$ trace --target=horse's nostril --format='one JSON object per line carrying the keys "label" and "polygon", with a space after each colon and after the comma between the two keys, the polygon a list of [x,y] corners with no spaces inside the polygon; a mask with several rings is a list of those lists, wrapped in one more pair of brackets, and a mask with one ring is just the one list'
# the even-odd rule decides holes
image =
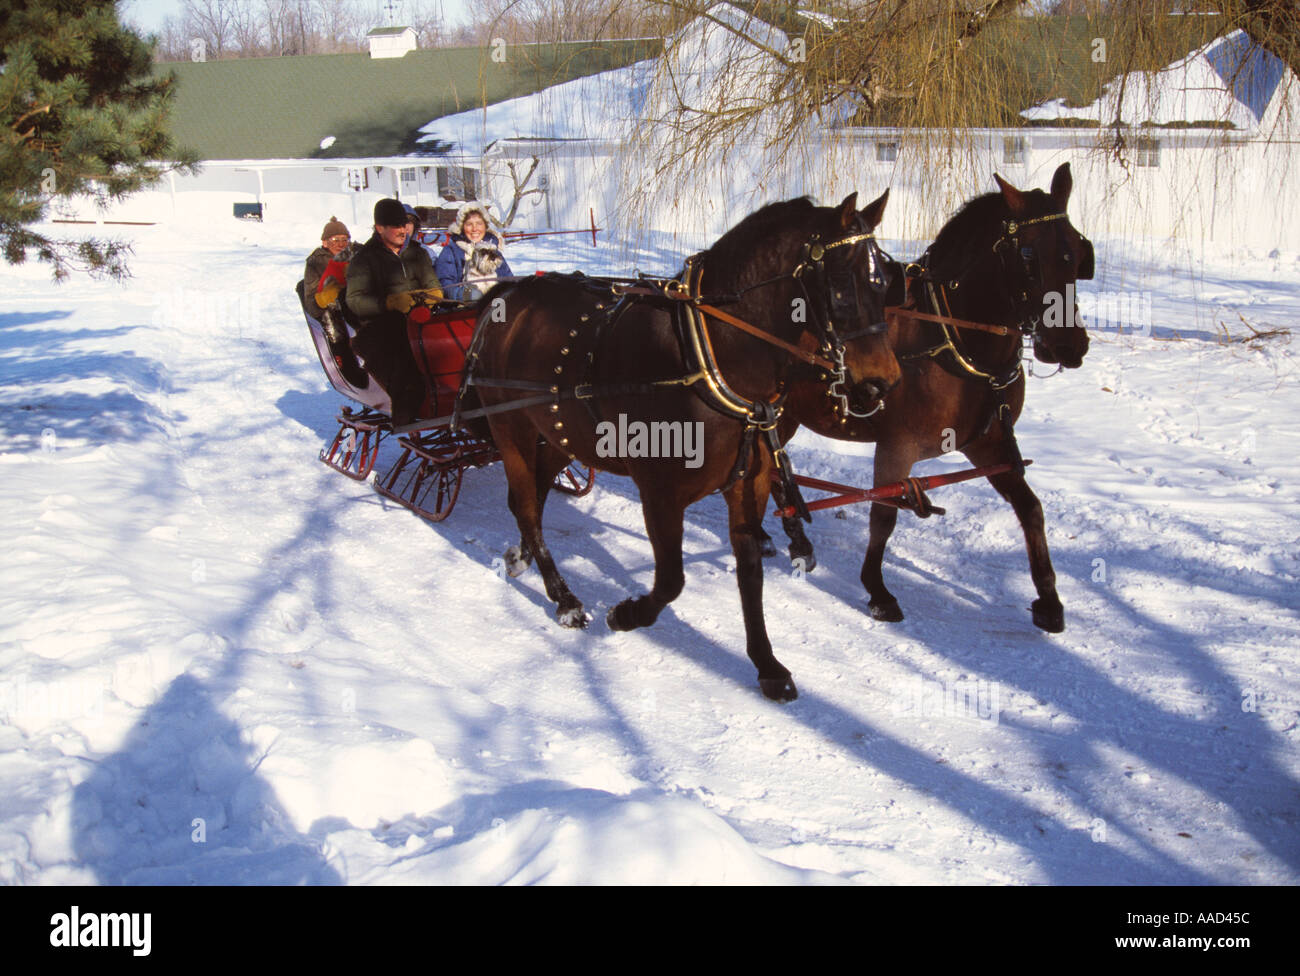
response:
{"label": "horse's nostril", "polygon": [[859,386],[858,393],[858,399],[864,403],[872,403],[880,399],[883,395],[884,389],[875,381],[865,381]]}

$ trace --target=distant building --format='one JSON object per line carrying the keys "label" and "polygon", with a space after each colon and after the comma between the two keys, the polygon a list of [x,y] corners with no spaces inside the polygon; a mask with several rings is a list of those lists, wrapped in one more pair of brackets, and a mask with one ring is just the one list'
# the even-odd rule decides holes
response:
{"label": "distant building", "polygon": [[373,28],[367,34],[370,56],[376,59],[401,57],[417,48],[417,38],[413,28],[401,26]]}
{"label": "distant building", "polygon": [[243,214],[260,210],[265,220],[318,222],[333,213],[354,225],[365,225],[375,200],[390,195],[414,204],[451,206],[481,194],[481,155],[429,137],[422,130],[433,119],[461,112],[466,106],[498,103],[651,56],[662,47],[656,40],[516,46],[502,54],[491,48],[406,49],[405,54],[374,53],[389,40],[400,47],[415,36],[409,28],[381,28],[372,33],[372,52],[160,64],[159,72],[175,71],[178,83],[171,124],[177,143],[196,150],[202,161],[198,175],[169,177],[159,190],[136,194],[107,213],[98,213],[87,200],[61,206],[61,217],[155,222],[172,219],[232,220],[237,204]]}

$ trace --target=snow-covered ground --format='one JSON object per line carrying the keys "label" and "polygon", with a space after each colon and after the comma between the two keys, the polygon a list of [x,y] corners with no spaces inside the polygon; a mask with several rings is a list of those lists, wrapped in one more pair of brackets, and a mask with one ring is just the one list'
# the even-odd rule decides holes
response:
{"label": "snow-covered ground", "polygon": [[[453,517],[431,526],[315,461],[340,399],[327,388],[291,290],[314,234],[243,228],[136,228],[132,282],[52,285],[44,267],[0,268],[0,491],[8,518],[0,595],[0,881],[32,883],[829,882],[896,883],[1297,883],[1300,879],[1300,593],[1300,447],[1296,349],[1288,337],[1241,343],[1248,327],[1294,329],[1300,319],[1300,261],[1294,253],[1189,264],[1153,248],[1098,241],[1099,290],[1130,299],[1151,330],[1097,329],[1084,369],[1032,381],[1020,435],[1044,509],[1068,625],[1058,637],[1033,628],[1024,544],[1013,514],[982,481],[937,491],[946,518],[902,518],[886,561],[887,578],[908,616],[900,625],[872,621],[857,577],[868,528],[865,507],[819,515],[811,529],[821,566],[795,579],[784,556],[768,563],[764,594],[772,643],[802,692],[786,707],[762,699],[747,657],[722,502],[712,497],[687,513],[687,590],[649,631],[611,634],[603,610],[651,581],[652,562],[632,484],[606,475],[588,498],[552,500],[546,526],[562,571],[595,618],[587,633],[558,628],[536,572],[502,581],[491,562],[516,540],[500,465],[469,473]],[[802,472],[869,484],[871,447],[835,444],[802,433],[791,451]],[[511,265],[624,272],[612,249],[557,237],[516,247]],[[671,271],[685,245],[666,242],[641,269]]]}

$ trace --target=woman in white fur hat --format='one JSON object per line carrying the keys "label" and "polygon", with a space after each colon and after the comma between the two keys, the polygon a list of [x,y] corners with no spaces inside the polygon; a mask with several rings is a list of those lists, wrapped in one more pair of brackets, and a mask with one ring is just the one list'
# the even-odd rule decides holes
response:
{"label": "woman in white fur hat", "polygon": [[502,254],[502,243],[499,236],[490,231],[486,207],[478,202],[467,202],[459,208],[456,220],[449,226],[450,242],[445,246],[435,262],[435,271],[448,298],[472,302],[485,294],[499,278],[511,277],[512,273]]}

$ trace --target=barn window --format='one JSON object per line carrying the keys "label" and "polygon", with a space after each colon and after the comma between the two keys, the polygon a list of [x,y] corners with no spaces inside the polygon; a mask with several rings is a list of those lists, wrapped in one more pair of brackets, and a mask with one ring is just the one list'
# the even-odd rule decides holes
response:
{"label": "barn window", "polygon": [[1024,164],[1027,156],[1027,138],[1020,136],[1004,137],[1003,162],[1007,164]]}
{"label": "barn window", "polygon": [[899,145],[897,142],[875,142],[876,156],[876,160],[880,162],[890,162],[897,161]]}
{"label": "barn window", "polygon": [[1135,162],[1138,167],[1160,167],[1160,143],[1158,139],[1147,137],[1137,137],[1135,145]]}
{"label": "barn window", "polygon": [[477,181],[478,170],[462,167],[437,167],[437,183],[439,196],[448,201],[467,201],[476,200],[478,192]]}

